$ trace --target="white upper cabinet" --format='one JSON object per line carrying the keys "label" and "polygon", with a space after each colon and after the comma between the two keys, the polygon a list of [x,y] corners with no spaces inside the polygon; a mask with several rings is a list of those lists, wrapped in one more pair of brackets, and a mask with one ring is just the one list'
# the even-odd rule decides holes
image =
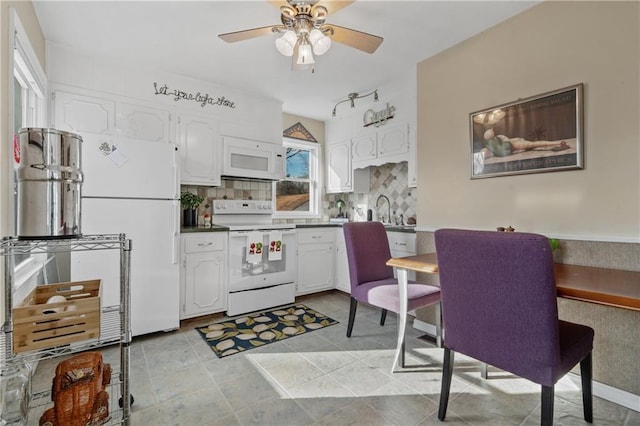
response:
{"label": "white upper cabinet", "polygon": [[182,113],[178,115],[178,143],[181,160],[181,183],[186,184],[210,186],[217,186],[221,185],[220,168],[220,146],[216,121],[200,115]]}
{"label": "white upper cabinet", "polygon": [[377,144],[378,134],[376,133],[368,134],[352,138],[352,160],[355,166],[356,165],[364,163],[368,166],[377,159]]}
{"label": "white upper cabinet", "polygon": [[409,148],[408,171],[408,186],[415,189],[418,185],[417,176],[417,139],[415,133],[415,127],[409,129]]}
{"label": "white upper cabinet", "polygon": [[353,190],[351,162],[351,142],[348,140],[328,144],[326,148],[326,163],[327,167],[326,188],[326,193],[334,193],[349,192]]}
{"label": "white upper cabinet", "polygon": [[397,157],[408,159],[409,147],[409,124],[402,124],[397,126],[387,127],[383,127],[378,130],[378,150],[377,154],[379,159],[385,159]]}
{"label": "white upper cabinet", "polygon": [[87,132],[97,134],[109,134],[114,131],[115,123],[115,104],[114,100],[61,91],[53,91],[52,97],[54,110],[53,117],[54,125],[57,129],[80,134]]}
{"label": "white upper cabinet", "polygon": [[326,164],[327,168],[326,175],[326,193],[364,192],[369,192],[369,175],[368,170],[353,170],[352,165],[352,149],[350,140],[346,140],[334,143],[329,143],[326,147]]}
{"label": "white upper cabinet", "polygon": [[409,161],[409,126],[406,122],[393,126],[383,126],[379,128],[374,132],[352,138],[352,159],[354,168],[360,168],[370,166],[377,166],[391,162]]}
{"label": "white upper cabinet", "polygon": [[172,141],[173,130],[172,127],[173,122],[171,111],[154,107],[126,102],[119,102],[117,105],[115,119],[115,125],[119,133],[123,136],[136,139],[140,139],[159,142],[168,142]]}

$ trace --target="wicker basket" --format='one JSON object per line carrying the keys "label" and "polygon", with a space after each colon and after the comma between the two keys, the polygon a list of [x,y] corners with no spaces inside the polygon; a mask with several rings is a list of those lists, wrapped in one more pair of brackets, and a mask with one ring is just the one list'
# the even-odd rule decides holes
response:
{"label": "wicker basket", "polygon": [[[13,349],[15,353],[64,345],[79,341],[100,337],[100,309],[101,280],[90,280],[37,286],[19,306],[13,309]],[[66,301],[55,303],[45,303],[54,295],[64,296]]]}

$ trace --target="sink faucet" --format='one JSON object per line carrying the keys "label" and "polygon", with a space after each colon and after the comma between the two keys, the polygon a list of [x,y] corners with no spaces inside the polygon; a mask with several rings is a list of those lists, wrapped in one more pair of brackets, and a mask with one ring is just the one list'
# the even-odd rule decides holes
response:
{"label": "sink faucet", "polygon": [[[380,199],[382,199],[386,200],[388,207],[388,213],[387,218],[389,222],[391,221],[391,217],[390,202],[387,196],[380,194],[376,201],[376,207],[377,209]],[[384,220],[381,221],[384,223]]]}

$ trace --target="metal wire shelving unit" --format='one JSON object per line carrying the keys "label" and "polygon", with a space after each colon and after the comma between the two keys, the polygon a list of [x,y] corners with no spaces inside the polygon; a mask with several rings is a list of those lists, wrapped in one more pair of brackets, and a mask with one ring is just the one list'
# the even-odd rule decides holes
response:
{"label": "metal wire shelving unit", "polygon": [[[100,348],[109,345],[118,344],[120,349],[120,368],[118,377],[112,377],[111,393],[119,387],[118,409],[112,401],[110,405],[110,424],[118,424],[129,425],[132,399],[129,382],[131,333],[130,320],[130,265],[132,242],[125,234],[106,234],[104,235],[86,235],[75,238],[37,239],[19,239],[15,237],[4,237],[0,242],[0,253],[4,258],[4,320],[0,334],[0,365],[4,371],[14,363],[23,362],[29,363]],[[16,255],[25,255],[45,253],[64,253],[74,251],[88,251],[92,250],[120,250],[119,264],[120,272],[120,305],[101,306],[101,330],[99,338],[53,347],[18,353],[13,353],[13,302],[15,259]],[[37,406],[51,403],[48,392],[41,392],[30,396],[30,411]],[[114,394],[110,400],[115,401]]]}

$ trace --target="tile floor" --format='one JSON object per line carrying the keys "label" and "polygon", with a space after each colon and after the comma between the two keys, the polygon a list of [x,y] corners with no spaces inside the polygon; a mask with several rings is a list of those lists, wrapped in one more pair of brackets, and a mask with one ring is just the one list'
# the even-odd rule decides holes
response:
{"label": "tile floor", "polygon": [[[418,331],[409,329],[407,347],[407,368],[400,372],[390,373],[396,338],[397,319],[390,313],[384,327],[379,326],[379,311],[360,304],[352,337],[346,338],[349,298],[340,292],[330,292],[301,298],[297,300],[341,322],[336,325],[219,360],[193,328],[222,319],[221,315],[186,321],[178,331],[135,338],[131,348],[131,387],[135,400],[132,409],[131,425],[368,425],[440,425],[437,415],[440,387],[442,351],[421,338]],[[446,425],[539,425],[539,386],[501,371],[491,369],[488,381],[480,380],[478,362],[457,355]],[[555,425],[583,425],[580,387],[566,376],[556,386]],[[640,425],[640,414],[594,396],[594,425]],[[41,362],[34,378],[34,387],[49,387],[57,359]],[[117,348],[105,348],[102,353],[118,372],[119,354]],[[30,424],[37,424],[37,415],[30,415]]]}

